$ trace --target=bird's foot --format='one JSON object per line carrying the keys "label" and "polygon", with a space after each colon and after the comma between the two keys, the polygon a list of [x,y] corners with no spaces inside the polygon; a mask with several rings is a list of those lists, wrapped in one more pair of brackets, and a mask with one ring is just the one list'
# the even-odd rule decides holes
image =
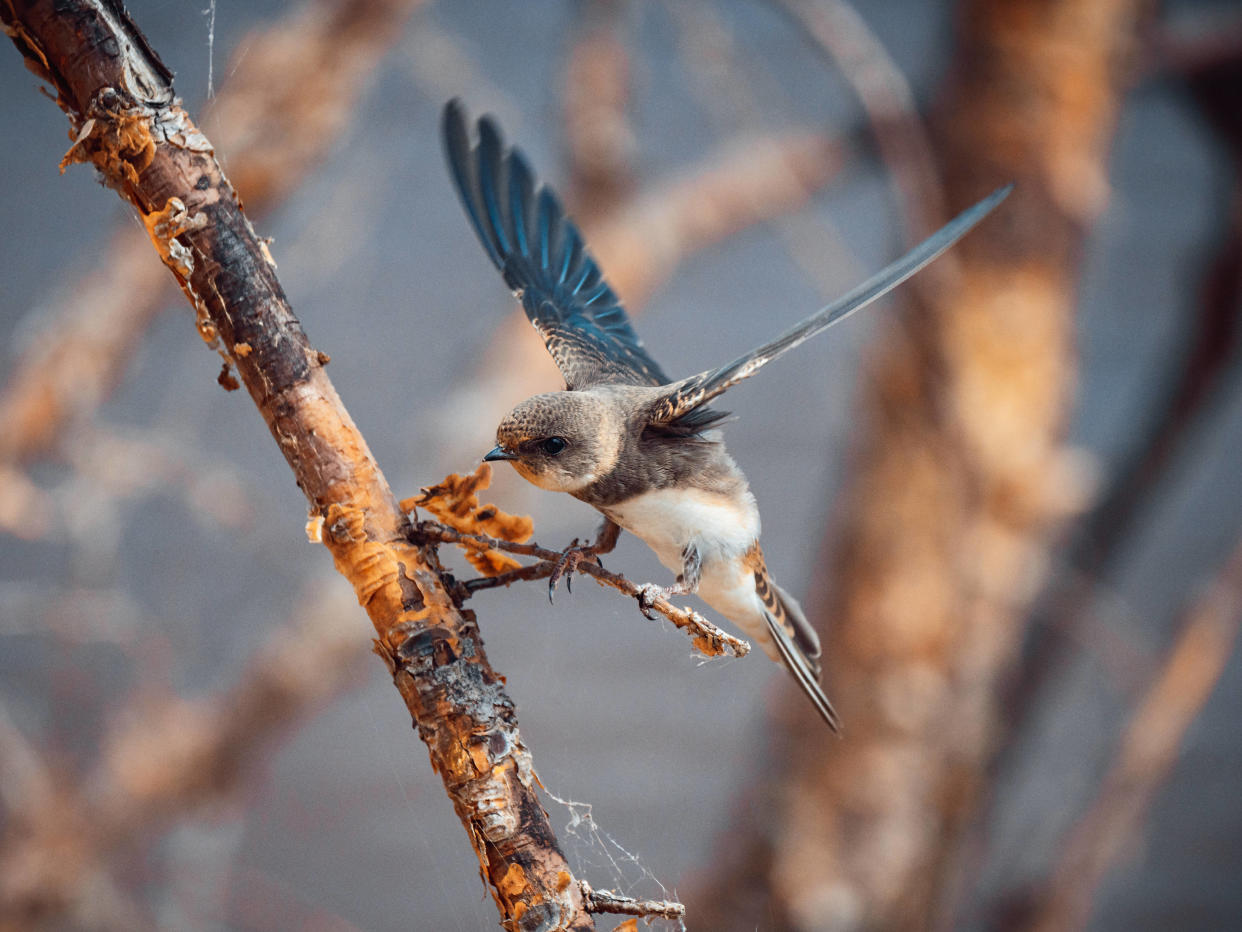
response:
{"label": "bird's foot", "polygon": [[655,620],[652,609],[656,600],[670,596],[668,589],[651,583],[641,585],[636,595],[641,613],[649,620]]}
{"label": "bird's foot", "polygon": [[554,602],[554,593],[559,582],[563,577],[568,591],[572,593],[572,577],[578,566],[585,560],[592,560],[602,567],[598,549],[595,545],[580,545],[576,537],[562,553],[549,578],[549,586],[548,591],[550,604]]}
{"label": "bird's foot", "polygon": [[640,610],[648,620],[655,620],[655,616],[651,613],[655,602],[660,599],[669,599],[674,596],[692,593],[696,590],[680,580],[676,585],[665,587],[650,583],[641,585],[636,594]]}

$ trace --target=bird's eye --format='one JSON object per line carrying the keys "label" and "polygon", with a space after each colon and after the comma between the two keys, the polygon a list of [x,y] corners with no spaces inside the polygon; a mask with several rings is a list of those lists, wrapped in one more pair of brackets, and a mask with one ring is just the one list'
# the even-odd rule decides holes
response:
{"label": "bird's eye", "polygon": [[562,452],[567,446],[567,441],[563,438],[554,436],[546,439],[540,445],[543,452],[551,456],[555,456]]}

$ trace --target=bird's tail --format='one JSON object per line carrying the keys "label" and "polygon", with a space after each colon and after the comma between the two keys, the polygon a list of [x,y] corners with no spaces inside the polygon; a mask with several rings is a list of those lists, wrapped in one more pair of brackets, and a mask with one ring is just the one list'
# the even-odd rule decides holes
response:
{"label": "bird's tail", "polygon": [[761,548],[757,541],[745,558],[754,575],[756,592],[764,606],[764,614],[770,636],[785,666],[827,724],[837,733],[841,733],[841,721],[819,684],[821,650],[818,635],[810,624],[797,601],[775,583],[766,569]]}

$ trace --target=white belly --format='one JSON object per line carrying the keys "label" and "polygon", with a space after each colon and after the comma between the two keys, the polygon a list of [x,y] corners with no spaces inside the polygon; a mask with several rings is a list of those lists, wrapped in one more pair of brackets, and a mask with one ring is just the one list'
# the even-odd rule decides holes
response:
{"label": "white belly", "polygon": [[742,558],[759,537],[760,523],[757,506],[748,490],[740,500],[694,489],[684,490],[665,489],[646,493],[619,505],[601,509],[613,521],[648,544],[664,565],[678,575],[683,571],[683,550],[692,542],[701,556],[701,579],[697,593],[707,604],[733,622],[775,659],[778,659],[766,628],[763,604],[756,592],[753,573],[745,568]]}
{"label": "white belly", "polygon": [[742,556],[759,536],[758,512],[752,495],[747,491],[741,499],[731,498],[696,489],[664,489],[641,494],[621,504],[602,509],[613,521],[648,544],[665,566],[677,573],[683,569],[683,549],[692,542],[700,553],[705,575],[710,564],[723,560],[732,561]]}

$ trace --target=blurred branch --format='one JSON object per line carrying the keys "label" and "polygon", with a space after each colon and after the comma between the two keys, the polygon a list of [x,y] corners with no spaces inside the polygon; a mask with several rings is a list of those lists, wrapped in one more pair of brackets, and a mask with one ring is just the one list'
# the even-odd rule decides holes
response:
{"label": "blurred branch", "polygon": [[1090,623],[1091,600],[1098,595],[1100,579],[1106,578],[1132,542],[1134,528],[1187,440],[1231,391],[1237,391],[1236,379],[1230,378],[1242,344],[1242,111],[1237,107],[1242,95],[1242,21],[1234,19],[1234,29],[1214,30],[1194,38],[1176,37],[1166,29],[1157,37],[1157,59],[1176,64],[1173,71],[1230,156],[1230,194],[1223,202],[1218,241],[1187,310],[1189,336],[1182,349],[1168,360],[1155,400],[1138,416],[1144,421],[1102,495],[1077,528],[1066,559],[1069,568],[1053,593],[1045,597],[1027,658],[1006,699],[1013,735],[1022,733],[1024,716],[1037,705],[1035,699],[1061,664],[1066,641],[1075,642],[1082,627]]}
{"label": "blurred branch", "polygon": [[848,751],[800,738],[811,726],[801,706],[782,707],[772,758],[791,763],[790,775],[765,774],[765,787],[782,802],[763,833],[735,843],[737,868],[720,872],[688,904],[708,927],[737,929],[774,921],[790,928],[925,928],[953,887],[959,836],[974,810],[993,746],[998,685],[1018,651],[1024,613],[1041,577],[1052,529],[1083,504],[1084,485],[1061,439],[1073,377],[1072,330],[1075,280],[1083,236],[1106,197],[1105,165],[1120,92],[1118,77],[1144,5],[1139,0],[1085,6],[1068,0],[968,0],[959,10],[954,68],[934,124],[949,205],[966,204],[1007,180],[1018,183],[1012,200],[954,249],[960,273],[906,292],[920,299],[877,346],[863,400],[866,414],[844,525],[825,549],[838,561],[833,593],[822,575],[810,615],[832,621],[825,634],[826,679],[849,726]]}
{"label": "blurred branch", "polygon": [[[520,738],[513,703],[486,657],[473,614],[457,611],[443,583],[435,549],[408,543],[409,523],[323,369],[328,357],[310,347],[277,280],[270,255],[252,229],[208,142],[176,100],[169,72],[123,9],[103,0],[4,0],[0,20],[31,68],[51,84],[76,136],[65,162],[89,161],[138,211],[160,255],[197,312],[200,334],[229,359],[258,407],[308,499],[312,515],[324,519],[324,541],[374,623],[377,650],[387,663],[476,853],[503,920],[514,929],[544,928],[551,921],[568,930],[594,928],[538,798],[531,759]],[[296,664],[293,676],[321,673]]]}
{"label": "blurred branch", "polygon": [[163,694],[139,695],[119,716],[103,739],[100,763],[73,787],[47,781],[45,790],[25,794],[21,805],[11,805],[0,858],[0,921],[24,925],[69,920],[80,923],[93,907],[90,901],[101,878],[116,870],[123,857],[169,824],[233,796],[296,721],[357,680],[366,645],[341,620],[351,609],[346,601],[318,593],[306,597],[293,622],[275,631],[247,665],[234,686],[209,699],[182,701]]}
{"label": "blurred branch", "polygon": [[850,85],[866,115],[880,155],[893,180],[908,239],[912,244],[930,234],[945,215],[945,197],[935,156],[912,91],[903,74],[854,7],[843,0],[770,0],[802,33]]}
{"label": "blurred branch", "polygon": [[25,737],[12,720],[5,707],[0,704],[0,808],[11,814],[44,804],[53,794],[53,782],[44,761],[38,751]]}
{"label": "blurred branch", "polygon": [[607,213],[626,196],[633,184],[633,164],[638,146],[626,112],[630,97],[630,57],[621,33],[621,19],[627,0],[582,0],[576,6],[575,33],[565,73],[564,112],[570,177],[567,189],[578,221],[588,227],[594,218]]}
{"label": "blurred branch", "polygon": [[[312,0],[268,28],[243,39],[220,92],[212,101],[207,124],[220,150],[229,152],[230,174],[252,210],[269,210],[295,188],[337,142],[372,71],[401,34],[401,24],[423,0]],[[105,258],[95,270],[79,275],[70,294],[45,317],[0,394],[0,474],[49,452],[69,422],[89,417],[110,392],[135,351],[148,324],[169,301],[166,273],[151,257],[149,239],[127,223],[114,233]],[[0,508],[0,525],[18,532],[38,516],[21,513],[8,520]]]}
{"label": "blurred branch", "polygon": [[1024,928],[1048,932],[1086,928],[1101,883],[1119,859],[1131,850],[1152,802],[1173,767],[1187,731],[1210,696],[1234,649],[1242,613],[1242,546],[1238,546],[1206,593],[1186,612],[1181,631],[1122,735],[1115,760],[1100,785],[1096,800],[1070,833],[1055,871],[1044,887],[1027,892],[1021,903],[1008,905],[1004,926],[1013,928],[1021,916]]}
{"label": "blurred branch", "polygon": [[1086,522],[1077,566],[1091,576],[1106,571],[1120,549],[1149,494],[1198,417],[1213,404],[1242,342],[1242,165],[1242,113],[1237,105],[1242,98],[1242,44],[1235,45],[1233,57],[1206,56],[1201,60],[1187,51],[1177,55],[1166,41],[1166,53],[1185,60],[1181,75],[1186,89],[1199,112],[1229,153],[1232,177],[1217,247],[1202,276],[1190,318],[1191,334],[1184,351],[1167,374],[1161,398],[1134,448],[1127,454],[1114,482]]}
{"label": "blurred branch", "polygon": [[1205,73],[1238,60],[1242,55],[1242,16],[1235,11],[1209,7],[1201,10],[1181,10],[1151,23],[1144,36],[1147,54],[1143,63],[1145,76],[1164,73],[1175,77]]}

